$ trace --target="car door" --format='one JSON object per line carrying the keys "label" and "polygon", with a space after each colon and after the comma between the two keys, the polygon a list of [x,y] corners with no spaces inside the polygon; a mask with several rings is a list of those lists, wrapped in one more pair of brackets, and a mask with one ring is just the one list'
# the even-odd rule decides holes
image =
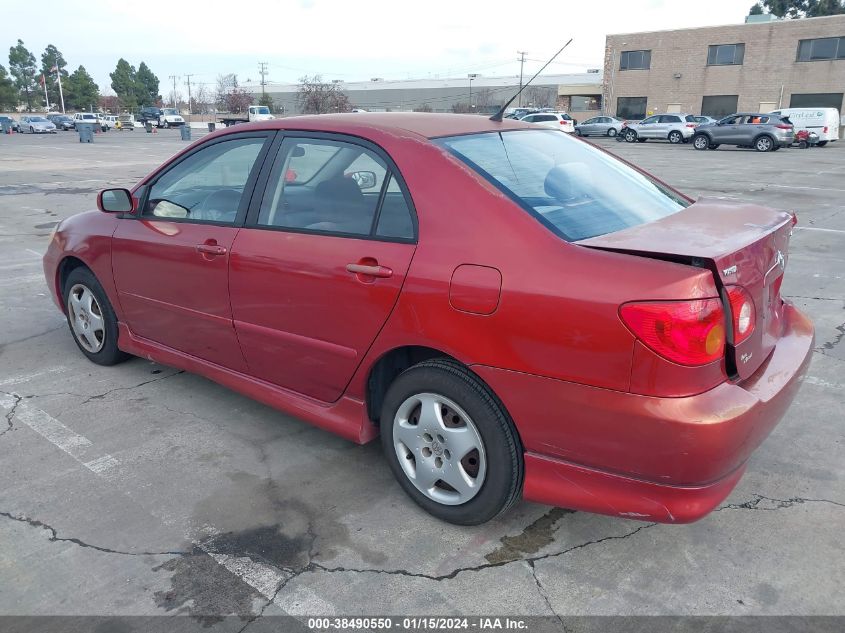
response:
{"label": "car door", "polygon": [[582,134],[588,135],[601,133],[600,127],[601,117],[594,117],[590,119],[581,124]]}
{"label": "car door", "polygon": [[659,116],[651,116],[641,121],[637,126],[637,133],[640,138],[656,138],[656,134],[655,130],[658,124]]}
{"label": "car door", "polygon": [[252,375],[272,383],[328,403],[338,399],[395,305],[416,246],[416,223],[411,202],[397,169],[382,150],[363,141],[335,135],[287,133],[262,176],[263,196],[255,196],[247,223],[233,243],[230,270],[230,289],[235,328]]}
{"label": "car door", "polygon": [[248,133],[221,137],[203,145],[179,159],[153,178],[141,191],[140,209],[134,217],[120,220],[113,236],[112,264],[115,282],[124,317],[133,334],[207,361],[239,371],[247,369],[233,326],[228,287],[228,269],[232,244],[244,219],[254,184],[269,142],[270,133]]}
{"label": "car door", "polygon": [[715,127],[715,135],[718,143],[735,144],[739,144],[743,143],[742,132],[742,126],[743,116],[737,115],[722,119]]}

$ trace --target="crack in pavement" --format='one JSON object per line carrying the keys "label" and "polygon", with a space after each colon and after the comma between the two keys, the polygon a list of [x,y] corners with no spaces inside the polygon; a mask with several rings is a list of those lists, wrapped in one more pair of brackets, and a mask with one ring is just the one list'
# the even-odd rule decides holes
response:
{"label": "crack in pavement", "polygon": [[16,411],[22,400],[21,396],[15,393],[4,392],[0,392],[10,396],[14,401],[10,409],[6,414],[5,417],[7,424],[7,428],[0,432],[0,438],[14,428],[13,421]]}
{"label": "crack in pavement", "polygon": [[94,400],[101,400],[114,393],[120,391],[124,391],[138,388],[145,385],[164,380],[186,373],[184,370],[177,370],[175,372],[161,376],[133,385],[113,388],[101,394],[99,394],[88,397],[80,403],[80,406],[84,405]]}
{"label": "crack in pavement", "polygon": [[24,516],[16,516],[8,512],[0,511],[0,517],[4,517],[14,521],[24,523],[33,527],[43,529],[50,532],[50,536],[48,540],[51,542],[66,542],[74,544],[84,548],[89,548],[103,553],[133,556],[185,556],[190,552],[176,551],[144,552],[131,552],[112,549],[87,543],[77,538],[59,537],[56,529],[49,525],[41,521]]}
{"label": "crack in pavement", "polygon": [[823,297],[811,296],[789,295],[783,295],[789,299],[803,299],[824,301],[828,301],[845,302],[845,299],[841,298]]}
{"label": "crack in pavement", "polygon": [[841,342],[845,336],[845,323],[844,323],[834,328],[840,333],[831,341],[823,343],[822,347],[827,350],[831,350]]}
{"label": "crack in pavement", "polygon": [[538,590],[538,592],[545,602],[551,614],[555,616],[563,628],[565,626],[562,617],[554,610],[549,597],[543,588],[541,582],[536,574],[536,567],[533,562],[529,562],[528,565],[531,571],[531,574],[534,580]]}
{"label": "crack in pavement", "polygon": [[[798,497],[792,497],[785,500],[777,499],[757,494],[753,494],[753,499],[740,504],[729,504],[720,507],[713,511],[717,512],[726,509],[739,509],[752,510],[773,511],[791,507],[795,505],[800,505],[806,503],[826,503],[842,507],[845,507],[845,503],[824,499],[814,499]],[[769,502],[773,507],[760,507],[762,502]]]}

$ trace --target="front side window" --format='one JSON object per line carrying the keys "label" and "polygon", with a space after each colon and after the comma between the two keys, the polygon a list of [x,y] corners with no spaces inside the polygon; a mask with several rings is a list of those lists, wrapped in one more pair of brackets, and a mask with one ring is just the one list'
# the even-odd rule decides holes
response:
{"label": "front side window", "polygon": [[287,138],[283,142],[272,167],[260,209],[257,224],[263,226],[344,235],[412,239],[414,235],[410,209],[398,182],[385,162],[378,154],[360,145],[328,139]]}
{"label": "front side window", "polygon": [[649,69],[650,67],[651,50],[637,50],[635,51],[623,51],[620,55],[620,70],[628,70]]}
{"label": "front side window", "polygon": [[658,116],[652,116],[645,119],[640,123],[645,124],[652,124],[658,122],[659,118]]}
{"label": "front side window", "polygon": [[492,132],[442,138],[437,141],[534,215],[550,229],[565,239],[573,241],[613,232],[657,220],[685,208],[689,203],[686,199],[641,173],[586,143],[582,143],[554,131],[536,130],[519,130],[504,132]]}
{"label": "front side window", "polygon": [[229,140],[215,143],[190,155],[160,177],[150,189],[143,215],[162,218],[227,223],[235,222],[245,187],[265,140],[263,136]]}
{"label": "front side window", "polygon": [[742,65],[744,60],[744,54],[745,46],[742,42],[738,44],[712,45],[708,47],[707,65]]}

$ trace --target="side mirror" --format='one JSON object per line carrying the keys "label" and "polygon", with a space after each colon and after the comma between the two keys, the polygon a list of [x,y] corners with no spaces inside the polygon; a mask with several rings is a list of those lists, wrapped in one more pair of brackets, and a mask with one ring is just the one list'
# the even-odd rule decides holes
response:
{"label": "side mirror", "polygon": [[133,208],[132,198],[130,193],[127,189],[119,188],[114,189],[107,189],[100,192],[97,197],[97,205],[99,210],[108,213],[128,213],[132,212]]}
{"label": "side mirror", "polygon": [[356,183],[360,189],[369,189],[375,187],[377,181],[376,174],[371,171],[358,171],[350,174],[350,176]]}

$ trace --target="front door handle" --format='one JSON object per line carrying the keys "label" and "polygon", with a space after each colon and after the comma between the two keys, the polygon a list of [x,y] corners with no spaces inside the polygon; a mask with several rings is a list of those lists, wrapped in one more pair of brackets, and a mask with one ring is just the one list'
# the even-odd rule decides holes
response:
{"label": "front door handle", "polygon": [[364,276],[382,278],[390,278],[393,274],[393,270],[387,267],[378,265],[371,265],[355,263],[350,263],[346,265],[346,270],[351,273]]}
{"label": "front door handle", "polygon": [[196,246],[197,252],[210,255],[224,255],[228,252],[226,247],[214,244],[200,244]]}

